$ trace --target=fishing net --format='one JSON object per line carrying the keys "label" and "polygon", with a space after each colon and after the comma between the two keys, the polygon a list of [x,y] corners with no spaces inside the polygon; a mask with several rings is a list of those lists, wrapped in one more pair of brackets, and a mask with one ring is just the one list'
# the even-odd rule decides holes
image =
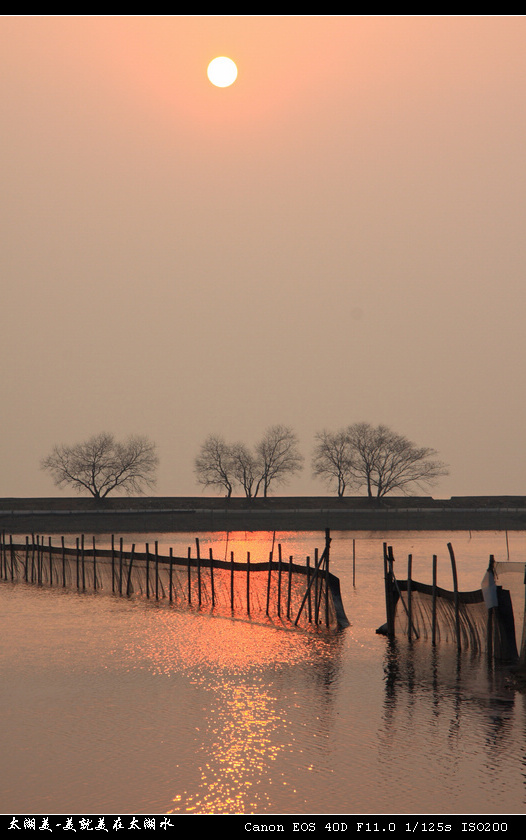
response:
{"label": "fishing net", "polygon": [[480,589],[472,591],[447,590],[432,584],[427,584],[413,580],[397,580],[392,571],[392,564],[386,556],[386,602],[388,621],[379,631],[392,635],[404,635],[409,639],[430,639],[433,643],[452,642],[460,648],[485,653],[496,659],[520,663],[524,669],[526,662],[525,587],[526,564],[508,561],[496,563],[490,557],[490,564],[483,578]]}
{"label": "fishing net", "polygon": [[25,546],[12,544],[2,547],[1,576],[4,580],[71,589],[86,592],[103,592],[130,598],[143,598],[175,606],[213,612],[217,615],[242,617],[261,622],[284,625],[335,630],[348,625],[341,599],[339,580],[328,571],[325,551],[312,567],[308,559],[305,566],[288,561],[244,562],[216,560],[212,558],[162,556],[148,552],[125,551],[121,548],[98,549],[77,544],[76,549],[26,542]]}

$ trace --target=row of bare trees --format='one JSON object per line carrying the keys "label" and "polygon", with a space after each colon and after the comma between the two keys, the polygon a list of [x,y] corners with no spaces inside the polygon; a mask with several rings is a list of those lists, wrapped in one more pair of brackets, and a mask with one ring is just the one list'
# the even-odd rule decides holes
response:
{"label": "row of bare trees", "polygon": [[[336,491],[339,498],[350,490],[361,491],[365,489],[369,497],[380,498],[392,492],[408,494],[417,490],[423,491],[434,485],[439,478],[448,474],[447,466],[438,459],[436,450],[426,447],[420,447],[383,425],[374,427],[367,423],[356,423],[335,432],[323,431],[316,434],[312,465],[313,475],[321,479],[329,489]],[[272,426],[252,450],[242,443],[228,444],[221,436],[211,435],[205,441],[195,462],[195,470],[199,482],[206,487],[213,487],[230,497],[236,488],[241,488],[247,497],[267,496],[271,486],[285,483],[303,468],[304,458],[299,452],[297,436],[289,426]]]}
{"label": "row of bare trees", "polygon": [[241,487],[247,498],[254,498],[259,495],[266,497],[272,486],[284,483],[293,475],[302,469],[304,458],[299,452],[297,435],[290,427],[276,425],[269,428],[252,450],[242,443],[228,444],[221,436],[211,435],[206,439],[195,462],[195,469],[198,481],[205,487],[211,487],[225,493],[229,498],[236,487]]}
{"label": "row of bare trees", "polygon": [[[383,425],[374,427],[366,423],[356,423],[336,432],[324,431],[317,433],[312,461],[313,474],[340,497],[350,490],[361,491],[365,489],[368,496],[380,498],[392,492],[410,493],[428,488],[448,472],[445,464],[437,458],[436,450],[420,447]],[[102,433],[74,446],[56,446],[42,462],[41,467],[49,473],[58,487],[69,487],[79,492],[87,492],[97,499],[104,499],[110,492],[141,493],[154,487],[158,460],[155,444],[143,436],[134,436],[123,442],[116,441],[113,435]],[[275,425],[270,427],[252,449],[242,443],[228,444],[221,436],[211,435],[205,440],[195,461],[195,473],[200,484],[230,496],[240,489],[247,498],[266,497],[274,487],[284,484],[303,469],[304,463],[296,433],[289,426]]]}
{"label": "row of bare trees", "polygon": [[400,492],[407,495],[418,490],[423,491],[434,485],[439,478],[448,474],[446,464],[438,459],[436,450],[426,447],[419,447],[403,436],[382,425],[374,427],[367,423],[356,423],[336,432],[322,431],[317,434],[312,464],[314,476],[323,480],[327,487],[334,489],[341,498],[348,488],[358,491],[366,489],[368,497],[380,498],[392,492]]}

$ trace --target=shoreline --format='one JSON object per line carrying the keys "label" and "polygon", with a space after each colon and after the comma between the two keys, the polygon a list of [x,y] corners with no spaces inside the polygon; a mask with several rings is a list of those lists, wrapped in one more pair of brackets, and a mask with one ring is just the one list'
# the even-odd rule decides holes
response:
{"label": "shoreline", "polygon": [[453,497],[449,499],[434,499],[430,497],[391,497],[379,501],[362,497],[273,497],[250,499],[239,497],[115,497],[100,501],[84,497],[0,498],[0,529],[11,534],[50,533],[75,533],[187,532],[255,530],[274,531],[316,531],[328,528],[335,531],[456,530],[526,530],[526,497],[508,496]]}

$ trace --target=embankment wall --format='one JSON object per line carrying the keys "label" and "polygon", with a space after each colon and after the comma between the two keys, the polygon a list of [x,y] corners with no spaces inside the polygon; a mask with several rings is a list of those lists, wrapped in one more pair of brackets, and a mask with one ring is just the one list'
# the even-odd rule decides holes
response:
{"label": "embankment wall", "polygon": [[379,503],[366,498],[348,497],[340,500],[330,497],[274,497],[266,499],[170,497],[112,498],[100,502],[87,498],[48,498],[0,499],[0,529],[11,534],[171,532],[191,532],[253,530],[333,530],[362,531],[430,530],[526,530],[526,497],[500,497],[454,497],[448,500],[427,497],[386,499]]}

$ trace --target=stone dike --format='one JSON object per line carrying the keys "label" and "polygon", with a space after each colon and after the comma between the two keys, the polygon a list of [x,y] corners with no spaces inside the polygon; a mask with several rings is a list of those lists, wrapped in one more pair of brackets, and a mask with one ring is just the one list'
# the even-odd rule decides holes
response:
{"label": "stone dike", "polygon": [[208,497],[115,497],[100,501],[85,497],[9,498],[0,499],[0,529],[7,534],[21,534],[112,533],[236,531],[240,530],[313,531],[326,529],[352,531],[441,530],[526,530],[526,497],[504,496],[453,497],[449,499],[435,499],[431,497],[391,497],[380,501],[361,497],[345,497],[341,499],[329,496],[275,497],[257,499]]}

